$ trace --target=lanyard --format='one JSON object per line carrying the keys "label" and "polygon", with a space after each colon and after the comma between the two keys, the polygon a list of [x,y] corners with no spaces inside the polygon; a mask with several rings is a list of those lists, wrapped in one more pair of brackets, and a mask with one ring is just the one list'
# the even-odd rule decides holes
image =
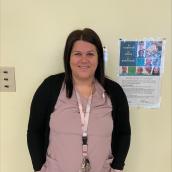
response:
{"label": "lanyard", "polygon": [[78,92],[77,91],[76,89],[76,93],[78,104],[79,110],[81,118],[81,125],[83,133],[83,136],[87,136],[88,121],[89,121],[90,110],[92,98],[92,91],[91,94],[88,99],[88,101],[86,106],[86,110],[85,114],[83,111],[83,107],[82,105],[80,96]]}
{"label": "lanyard", "polygon": [[82,135],[82,143],[83,141],[82,148],[82,153],[85,158],[87,155],[88,148],[87,141],[87,135],[88,123],[90,114],[90,110],[92,98],[92,92],[91,90],[91,95],[89,96],[88,101],[86,106],[86,110],[85,114],[83,111],[83,107],[82,105],[80,96],[76,89],[74,90],[76,90],[76,94],[78,103],[79,110],[81,118],[81,122],[82,132],[83,132]]}

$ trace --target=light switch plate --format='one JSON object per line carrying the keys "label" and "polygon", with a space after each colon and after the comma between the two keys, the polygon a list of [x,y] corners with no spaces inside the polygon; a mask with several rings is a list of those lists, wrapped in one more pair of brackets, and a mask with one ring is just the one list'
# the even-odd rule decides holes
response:
{"label": "light switch plate", "polygon": [[13,67],[4,67],[0,66],[0,91],[3,92],[14,92],[16,91],[15,76],[15,68]]}

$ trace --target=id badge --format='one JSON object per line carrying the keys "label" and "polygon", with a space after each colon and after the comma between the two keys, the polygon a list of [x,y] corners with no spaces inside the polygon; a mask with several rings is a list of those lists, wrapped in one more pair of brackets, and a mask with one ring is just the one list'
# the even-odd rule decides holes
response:
{"label": "id badge", "polygon": [[89,159],[87,158],[83,158],[83,159],[81,167],[81,172],[89,172],[91,168]]}

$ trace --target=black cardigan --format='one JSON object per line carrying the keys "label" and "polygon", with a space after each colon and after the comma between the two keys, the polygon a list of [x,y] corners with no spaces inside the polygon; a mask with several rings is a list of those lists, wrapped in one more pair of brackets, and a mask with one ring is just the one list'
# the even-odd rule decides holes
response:
{"label": "black cardigan", "polygon": [[[49,126],[50,114],[52,113],[63,83],[64,79],[64,73],[60,73],[62,74],[53,75],[44,80],[35,93],[32,102],[30,110],[30,116],[28,126],[27,137],[27,141],[30,154],[34,170],[39,171],[46,160],[46,155],[47,149],[49,142]],[[130,144],[130,138],[131,132],[129,118],[129,109],[127,100],[125,95],[121,87],[115,82],[109,79],[105,78],[105,83],[104,88],[111,100],[112,104],[112,116],[114,124],[112,135],[112,141],[111,145],[112,151],[113,156],[115,157],[111,165],[112,168],[122,170],[124,166],[125,159],[127,155]]]}

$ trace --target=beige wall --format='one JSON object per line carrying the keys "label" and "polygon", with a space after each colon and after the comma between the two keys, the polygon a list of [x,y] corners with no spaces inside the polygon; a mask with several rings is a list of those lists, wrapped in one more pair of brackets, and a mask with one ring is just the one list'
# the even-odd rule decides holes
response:
{"label": "beige wall", "polygon": [[1,35],[0,56],[0,66],[15,66],[16,74],[16,92],[10,93],[0,93],[0,172],[31,172],[32,168],[26,144],[26,133],[31,99],[35,90],[43,79],[48,75],[63,71],[62,57],[65,40],[69,32],[77,28],[90,27],[96,30],[100,36],[104,45],[108,46],[110,58],[106,72],[108,75],[115,79],[117,66],[118,47],[117,42],[119,38],[132,39],[147,38],[151,37],[158,38],[166,38],[165,69],[161,84],[161,96],[162,100],[160,109],[131,109],[132,141],[130,150],[126,161],[125,172],[172,172],[171,164],[172,160],[171,154],[172,114],[172,93],[171,68],[172,62],[171,57],[171,0],[96,0],[88,0],[86,1],[80,0],[1,0],[0,12],[1,16],[0,31]]}

